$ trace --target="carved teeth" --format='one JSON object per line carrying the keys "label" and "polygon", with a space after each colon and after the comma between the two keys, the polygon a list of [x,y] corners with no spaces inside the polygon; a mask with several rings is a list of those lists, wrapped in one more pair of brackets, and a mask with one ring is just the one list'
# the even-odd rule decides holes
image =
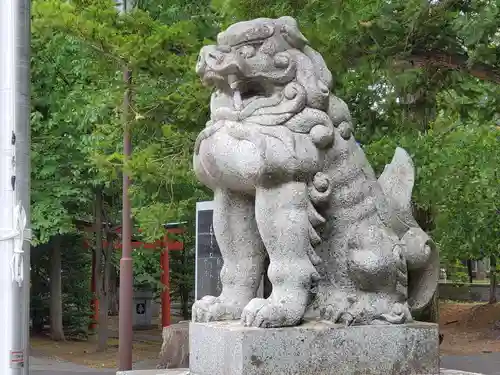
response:
{"label": "carved teeth", "polygon": [[237,89],[233,91],[233,100],[235,109],[239,111],[242,110],[243,105],[241,96],[241,92]]}
{"label": "carved teeth", "polygon": [[236,75],[232,74],[231,74],[227,76],[227,81],[229,86],[232,90],[236,90],[237,89],[239,84],[240,84],[239,80]]}

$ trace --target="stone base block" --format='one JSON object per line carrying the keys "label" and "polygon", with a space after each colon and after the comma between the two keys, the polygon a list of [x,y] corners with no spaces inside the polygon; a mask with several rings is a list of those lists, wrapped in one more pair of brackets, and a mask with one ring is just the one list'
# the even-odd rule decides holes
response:
{"label": "stone base block", "polygon": [[379,325],[346,327],[322,321],[309,321],[297,327],[270,329],[250,328],[244,327],[238,322],[190,323],[190,375],[389,375],[440,375],[438,325],[428,323],[414,323],[403,325]]}
{"label": "stone base block", "polygon": [[[118,371],[116,375],[191,375],[190,371],[186,369],[170,369],[166,370],[140,370],[122,371]],[[451,370],[441,369],[440,375],[484,375],[477,373],[465,372],[457,370]]]}

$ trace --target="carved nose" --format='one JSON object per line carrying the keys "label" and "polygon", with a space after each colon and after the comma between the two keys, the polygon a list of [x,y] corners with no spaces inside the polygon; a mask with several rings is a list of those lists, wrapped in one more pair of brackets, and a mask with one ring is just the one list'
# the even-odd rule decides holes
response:
{"label": "carved nose", "polygon": [[195,69],[198,74],[202,74],[204,72],[205,68],[206,65],[204,56],[203,54],[199,54]]}
{"label": "carved nose", "polygon": [[224,59],[224,54],[221,53],[217,51],[210,51],[208,54],[208,58],[216,61],[216,63],[221,63]]}

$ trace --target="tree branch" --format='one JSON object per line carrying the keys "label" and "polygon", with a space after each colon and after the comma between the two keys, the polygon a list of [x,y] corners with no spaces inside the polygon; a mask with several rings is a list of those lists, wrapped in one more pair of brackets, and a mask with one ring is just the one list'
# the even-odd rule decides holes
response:
{"label": "tree branch", "polygon": [[415,51],[406,59],[414,66],[421,67],[430,66],[455,70],[466,72],[479,79],[500,84],[500,68],[490,65],[482,63],[475,63],[471,65],[468,64],[468,56],[456,54],[451,55],[440,51]]}

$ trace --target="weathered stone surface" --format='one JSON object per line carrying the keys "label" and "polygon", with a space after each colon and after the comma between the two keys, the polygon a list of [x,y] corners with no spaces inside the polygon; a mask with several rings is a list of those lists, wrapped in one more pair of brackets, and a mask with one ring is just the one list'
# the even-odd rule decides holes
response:
{"label": "weathered stone surface", "polygon": [[123,371],[119,371],[115,374],[120,375],[190,375],[190,374],[189,370],[185,369],[170,369],[166,370],[139,370]]}
{"label": "weathered stone surface", "polygon": [[[185,369],[173,370],[171,369],[158,372],[160,371],[156,370],[144,370],[122,371],[118,371],[116,375],[194,375],[189,370]],[[451,370],[441,369],[440,375],[481,375],[483,374],[475,373],[465,372],[457,370]],[[433,374],[419,374],[422,375],[435,375]],[[218,374],[221,375],[223,374]]]}
{"label": "weathered stone surface", "polygon": [[[204,83],[215,88],[211,98],[211,118],[196,140],[193,160],[194,170],[199,180],[214,191],[213,227],[224,263],[221,275],[222,291],[219,296],[206,296],[193,305],[193,320],[199,322],[241,319],[245,327],[281,327],[298,325],[306,314],[345,324],[404,324],[412,321],[412,314],[428,305],[436,289],[439,272],[438,252],[434,243],[418,225],[412,214],[411,197],[415,178],[412,160],[400,147],[378,180],[362,149],[354,138],[352,121],[347,105],[332,93],[332,75],[320,54],[313,50],[291,16],[275,19],[262,18],[234,24],[218,35],[217,45],[206,46],[201,50],[196,70]],[[273,289],[269,298],[255,298],[268,256],[270,261],[267,273]]]}
{"label": "weathered stone surface", "polygon": [[160,369],[189,368],[189,322],[180,322],[163,328],[163,342],[160,354],[157,368]]}
{"label": "weathered stone surface", "polygon": [[323,321],[311,321],[292,328],[263,329],[243,326],[236,322],[192,323],[190,330],[190,370],[192,375],[347,375],[406,375],[439,374],[439,358],[438,329],[437,325],[428,323],[414,323],[399,325],[371,325],[347,327]]}
{"label": "weathered stone surface", "polygon": [[[117,372],[117,375],[195,375],[189,372],[191,371],[185,369],[181,370],[167,370],[159,372],[156,370],[144,370],[136,371],[138,370],[130,371],[121,371]],[[465,372],[457,370],[451,370],[441,369],[440,375],[481,375],[483,374],[475,373]],[[422,375],[435,375],[433,374],[419,374]]]}

